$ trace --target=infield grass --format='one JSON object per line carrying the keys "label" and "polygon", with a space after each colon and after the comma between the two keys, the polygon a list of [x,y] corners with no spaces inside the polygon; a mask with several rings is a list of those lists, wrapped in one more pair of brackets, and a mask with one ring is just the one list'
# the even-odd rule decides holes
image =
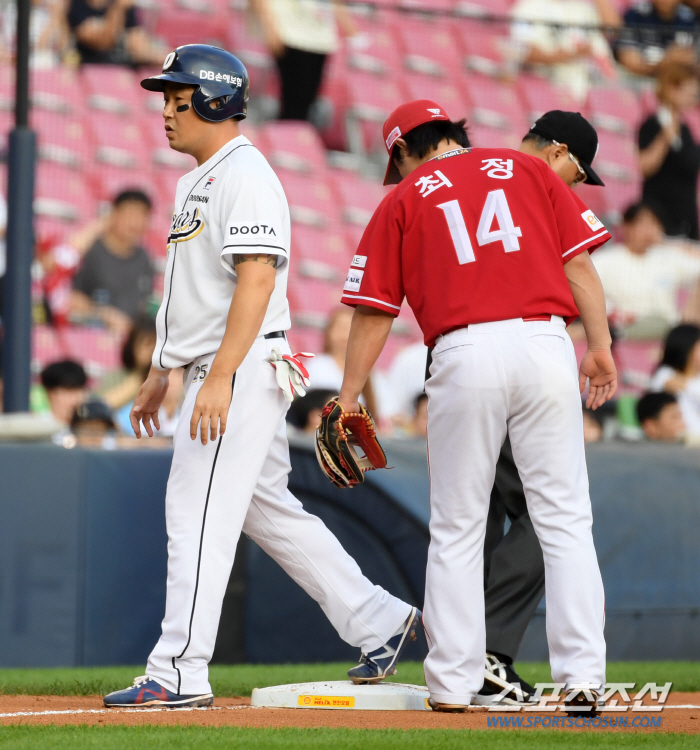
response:
{"label": "infield grass", "polygon": [[[12,669],[0,669],[0,694],[61,695],[88,695],[103,694],[129,686],[135,677],[144,673],[144,665],[132,667],[115,667]],[[339,663],[267,665],[215,665],[210,668],[210,679],[214,694],[222,697],[250,695],[254,687],[303,682],[347,679],[346,673],[351,664]],[[613,662],[608,664],[607,682],[633,682],[640,686],[650,681],[660,684],[672,682],[674,691],[687,692],[700,691],[700,662]],[[548,663],[531,663],[523,662],[516,665],[521,676],[530,683],[551,682],[551,675]],[[422,662],[400,662],[398,673],[390,681],[424,685]]]}
{"label": "infield grass", "polygon": [[543,750],[565,747],[570,750],[621,748],[664,748],[683,749],[700,747],[700,737],[681,734],[624,734],[618,733],[526,731],[517,733],[476,730],[420,730],[290,729],[167,727],[82,726],[72,727],[36,727],[14,726],[0,728],[0,748],[23,750],[38,748],[45,750],[121,750],[125,748],[140,747],[156,750],[204,749],[211,750],[238,748],[249,750],[298,750],[329,748],[333,750],[405,750],[409,748],[438,748],[442,750],[505,750],[509,748],[535,748]]}

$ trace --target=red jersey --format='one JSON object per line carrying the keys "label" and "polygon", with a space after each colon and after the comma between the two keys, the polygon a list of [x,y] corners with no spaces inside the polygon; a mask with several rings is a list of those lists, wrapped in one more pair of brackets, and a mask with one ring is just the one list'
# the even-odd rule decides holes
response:
{"label": "red jersey", "polygon": [[475,323],[550,314],[572,320],[579,316],[564,270],[564,264],[584,251],[592,252],[611,238],[601,222],[543,160],[510,149],[480,148],[455,150],[426,162],[404,179],[379,205],[364,233],[347,277],[341,301],[351,306],[369,305],[398,315],[404,298],[413,310],[429,347],[440,334]]}

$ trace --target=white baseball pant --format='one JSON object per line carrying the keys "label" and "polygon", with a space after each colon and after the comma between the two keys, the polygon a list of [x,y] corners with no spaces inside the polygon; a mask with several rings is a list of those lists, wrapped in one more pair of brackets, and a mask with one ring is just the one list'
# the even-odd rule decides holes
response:
{"label": "white baseball pant", "polygon": [[286,487],[290,463],[285,421],[287,404],[278,386],[272,366],[265,360],[274,345],[290,353],[285,340],[258,337],[236,374],[225,436],[204,446],[190,438],[190,419],[203,372],[210,368],[214,354],[199,358],[185,372],[186,392],[181,419],[174,439],[174,455],[166,492],[166,519],[168,535],[168,565],[166,610],[160,638],[148,659],[147,674],[171,691],[184,695],[209,693],[208,664],[214,649],[222,603],[241,530],[255,540],[320,606],[343,640],[365,652],[377,649],[393,636],[410,613],[411,606],[371,583],[319,518],[307,513]]}
{"label": "white baseball pant", "polygon": [[483,572],[484,535],[497,458],[508,431],[525,492],[529,512],[543,550],[546,581],[546,625],[553,681],[595,687],[605,684],[604,592],[592,536],[592,519],[583,438],[582,413],[574,348],[561,317],[550,320],[527,322],[517,319],[471,325],[439,337],[433,353],[431,376],[427,383],[429,460],[431,480],[431,538],[427,569],[424,623],[430,646],[424,669],[431,696],[436,702],[468,705],[484,681],[485,635]]}

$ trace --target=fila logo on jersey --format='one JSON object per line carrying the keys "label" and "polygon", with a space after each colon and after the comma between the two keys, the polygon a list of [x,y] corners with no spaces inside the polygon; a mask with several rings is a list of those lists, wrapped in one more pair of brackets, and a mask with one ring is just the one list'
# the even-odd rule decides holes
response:
{"label": "fila logo on jersey", "polygon": [[200,215],[200,209],[196,208],[191,214],[189,211],[184,211],[174,217],[171,226],[169,238],[169,242],[175,243],[189,240],[198,235],[203,229],[205,225],[203,218]]}
{"label": "fila logo on jersey", "polygon": [[203,187],[204,190],[209,190],[213,184],[216,178],[214,177],[209,177],[209,178],[206,183]]}
{"label": "fila logo on jersey", "polygon": [[362,280],[364,274],[364,270],[359,270],[351,268],[348,273],[344,287],[344,291],[355,292],[359,292]]}
{"label": "fila logo on jersey", "polygon": [[251,234],[256,235],[260,233],[269,236],[277,236],[277,235],[273,227],[268,225],[255,225],[251,226],[243,225],[239,227],[230,227],[230,235],[237,235],[239,234],[244,235]]}
{"label": "fila logo on jersey", "polygon": [[587,210],[587,211],[581,214],[584,221],[589,227],[593,231],[605,228],[603,224],[596,216],[591,210]]}

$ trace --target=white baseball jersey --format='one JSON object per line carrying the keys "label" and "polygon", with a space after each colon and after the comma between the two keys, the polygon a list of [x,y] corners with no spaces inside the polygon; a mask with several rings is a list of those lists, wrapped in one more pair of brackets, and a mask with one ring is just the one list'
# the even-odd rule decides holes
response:
{"label": "white baseball jersey", "polygon": [[217,351],[223,338],[237,276],[233,263],[233,255],[266,253],[279,256],[275,285],[260,334],[289,329],[291,322],[286,294],[290,240],[290,220],[287,200],[279,180],[261,153],[242,135],[229,142],[206,162],[181,178],[177,186],[174,215],[168,240],[168,255],[164,281],[164,296],[157,318],[157,343],[153,357],[153,366],[160,370],[188,365],[198,357]]}

